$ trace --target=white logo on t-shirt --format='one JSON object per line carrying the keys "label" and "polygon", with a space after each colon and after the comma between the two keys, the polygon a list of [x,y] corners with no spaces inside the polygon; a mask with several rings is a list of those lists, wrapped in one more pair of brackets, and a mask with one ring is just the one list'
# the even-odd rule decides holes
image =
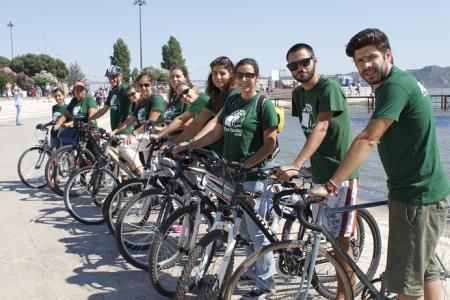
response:
{"label": "white logo on t-shirt", "polygon": [[73,112],[73,116],[78,116],[82,114],[82,110],[81,106],[76,106],[75,108],[74,106]]}
{"label": "white logo on t-shirt", "polygon": [[110,108],[113,110],[117,110],[117,95],[113,95],[111,98],[110,103]]}
{"label": "white logo on t-shirt", "polygon": [[234,133],[235,136],[242,136],[242,124],[244,120],[246,115],[245,110],[236,110],[226,117],[224,121],[224,130],[229,132]]}
{"label": "white logo on t-shirt", "polygon": [[312,106],[311,105],[307,103],[302,111],[301,120],[301,125],[302,129],[306,135],[309,135],[314,127],[315,125],[315,121],[313,113]]}
{"label": "white logo on t-shirt", "polygon": [[138,119],[140,122],[145,121],[145,107],[143,107],[139,109],[138,114]]}
{"label": "white logo on t-shirt", "polygon": [[52,117],[52,121],[58,121],[56,120],[60,117],[58,116],[61,116],[61,112],[54,112],[53,116]]}

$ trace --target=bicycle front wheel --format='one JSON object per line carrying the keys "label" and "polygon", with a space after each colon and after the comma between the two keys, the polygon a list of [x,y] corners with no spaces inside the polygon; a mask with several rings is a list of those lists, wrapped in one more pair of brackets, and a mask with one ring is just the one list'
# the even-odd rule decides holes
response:
{"label": "bicycle front wheel", "polygon": [[[194,248],[189,255],[188,260],[182,271],[176,290],[175,298],[180,300],[188,298],[197,299],[218,299],[220,295],[221,291],[228,281],[233,270],[234,260],[234,249],[228,262],[223,261],[227,242],[228,232],[220,229],[216,229],[205,235]],[[223,264],[226,266],[223,282],[219,286],[219,273]]]}
{"label": "bicycle front wheel", "polygon": [[[305,263],[306,247],[304,241],[286,241],[286,240],[267,245],[258,252],[255,253],[242,262],[233,274],[222,295],[224,299],[242,299],[255,288],[255,281],[243,275],[251,273],[251,269],[259,258],[273,251],[275,264],[278,268],[271,279],[275,281],[276,288],[276,292],[270,292],[268,298],[273,299],[300,299],[308,292],[307,299],[323,299],[322,296],[312,289],[306,292],[306,286],[300,287],[301,278],[305,268]],[[326,249],[320,247],[317,261],[326,260],[335,268],[335,272],[341,276],[343,285],[343,290],[345,299],[353,299],[353,294],[352,287],[345,271]],[[259,282],[258,289],[271,291],[270,283],[264,286],[264,282]],[[328,270],[321,270],[320,265],[316,265],[315,272],[311,276],[322,274]],[[337,288],[335,283],[334,288]]]}
{"label": "bicycle front wheel", "polygon": [[121,183],[115,187],[113,191],[108,195],[102,207],[103,211],[103,216],[109,230],[112,234],[115,234],[115,230],[117,219],[119,215],[121,210],[125,207],[127,203],[131,201],[134,197],[136,195],[144,190],[147,184],[148,179],[133,178]]}
{"label": "bicycle front wheel", "polygon": [[[167,297],[174,297],[178,280],[185,265],[186,265],[191,245],[195,245],[210,229],[213,222],[213,218],[209,209],[201,208],[199,219],[198,228],[194,228],[197,215],[197,209],[196,205],[189,205],[176,210],[162,223],[156,235],[150,250],[149,257],[149,275],[151,283],[160,294]],[[194,229],[198,233],[194,237]]]}
{"label": "bicycle front wheel", "polygon": [[148,270],[148,254],[156,232],[162,222],[176,209],[182,206],[179,196],[175,194],[169,194],[157,189],[149,189],[139,194],[122,209],[117,220],[115,236],[119,250],[124,259],[132,265],[143,270]]}
{"label": "bicycle front wheel", "polygon": [[87,166],[79,170],[72,174],[67,183],[64,192],[64,202],[67,210],[73,218],[84,224],[93,225],[103,223],[104,220],[102,210],[102,206],[107,196],[119,182],[112,172],[106,169]]}
{"label": "bicycle front wheel", "polygon": [[31,188],[39,189],[44,187],[48,184],[45,179],[45,167],[51,155],[51,151],[47,149],[40,147],[32,147],[27,150],[20,156],[17,167],[18,174],[22,182],[26,185]]}

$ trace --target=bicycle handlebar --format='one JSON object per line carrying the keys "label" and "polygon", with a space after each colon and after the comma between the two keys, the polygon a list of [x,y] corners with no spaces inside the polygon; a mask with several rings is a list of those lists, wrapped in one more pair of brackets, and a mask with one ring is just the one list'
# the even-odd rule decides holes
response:
{"label": "bicycle handlebar", "polygon": [[305,209],[309,206],[314,203],[319,203],[325,200],[323,199],[325,198],[313,198],[309,196],[307,196],[304,202],[300,201],[295,204],[296,209],[298,212],[298,218],[300,222],[304,227],[320,233],[323,231],[323,226],[313,224],[308,222],[305,218]]}

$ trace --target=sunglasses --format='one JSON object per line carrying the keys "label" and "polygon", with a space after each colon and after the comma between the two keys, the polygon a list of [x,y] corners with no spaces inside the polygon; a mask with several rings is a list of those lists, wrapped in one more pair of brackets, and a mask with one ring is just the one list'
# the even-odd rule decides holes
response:
{"label": "sunglasses", "polygon": [[149,83],[145,83],[143,84],[139,84],[137,85],[141,88],[145,87],[146,88],[150,87],[152,85]]}
{"label": "sunglasses", "polygon": [[303,59],[293,62],[290,63],[285,66],[291,71],[294,71],[301,67],[303,68],[309,66],[311,62],[311,61],[314,57],[312,55],[311,57]]}
{"label": "sunglasses", "polygon": [[179,94],[178,95],[179,98],[181,98],[185,95],[189,93],[190,89],[191,88],[187,88],[184,90]]}
{"label": "sunglasses", "polygon": [[245,73],[241,72],[236,72],[235,75],[237,79],[243,79],[245,77],[247,79],[252,79],[256,77],[256,73],[252,73],[248,72]]}
{"label": "sunglasses", "polygon": [[133,93],[129,93],[128,92],[127,97],[134,97],[136,94],[136,92],[131,92]]}

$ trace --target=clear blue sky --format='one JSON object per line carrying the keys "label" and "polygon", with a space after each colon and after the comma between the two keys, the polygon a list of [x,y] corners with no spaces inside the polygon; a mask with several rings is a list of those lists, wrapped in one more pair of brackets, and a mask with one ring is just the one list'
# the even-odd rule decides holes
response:
{"label": "clear blue sky", "polygon": [[[221,55],[225,55],[236,61],[244,57],[254,57],[259,63],[262,75],[270,75],[271,70],[285,69],[285,53],[292,44],[299,42],[306,42],[313,46],[320,63],[318,69],[321,74],[347,73],[355,70],[353,63],[344,53],[345,45],[355,33],[368,27],[378,27],[389,36],[396,64],[403,69],[421,68],[427,65],[450,66],[450,0],[400,1],[391,0],[371,1],[311,1],[289,0],[285,1],[229,0],[225,1],[203,0],[189,1],[147,0],[147,5],[142,7],[143,53],[143,65],[161,66],[161,46],[168,41],[170,35],[174,35],[181,44],[186,62],[193,79],[206,79],[210,61]],[[30,53],[44,53],[63,60],[68,65],[76,60],[89,79],[104,80],[103,76],[113,50],[112,46],[118,38],[122,38],[128,45],[132,57],[131,67],[139,67],[139,29],[138,6],[133,5],[134,0],[38,0],[3,0],[1,5],[0,30],[0,56],[11,57],[10,33],[6,23],[13,21],[14,56]]]}

